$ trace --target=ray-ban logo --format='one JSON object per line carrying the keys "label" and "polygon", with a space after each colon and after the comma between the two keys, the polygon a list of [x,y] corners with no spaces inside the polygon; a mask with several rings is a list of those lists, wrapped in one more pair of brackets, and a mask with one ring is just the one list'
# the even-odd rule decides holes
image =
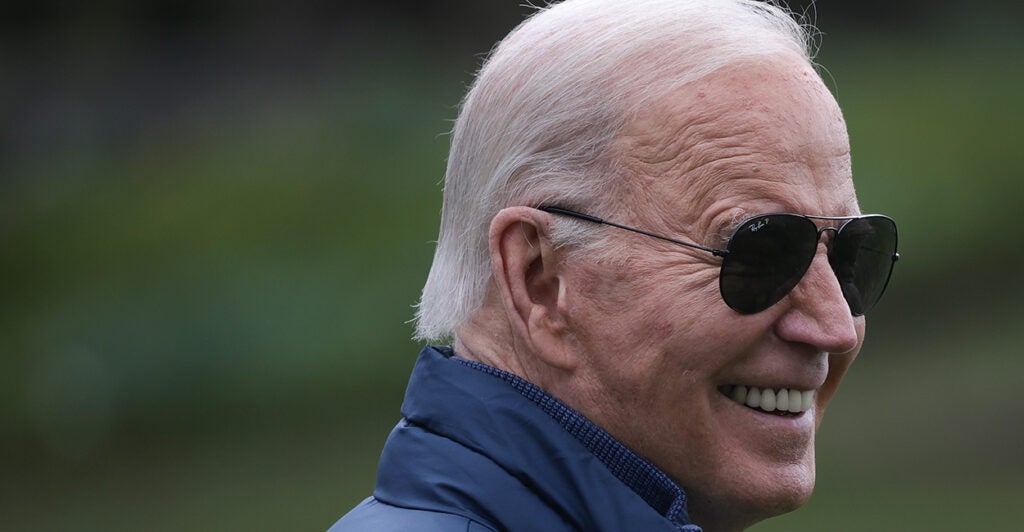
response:
{"label": "ray-ban logo", "polygon": [[768,225],[770,219],[766,218],[761,220],[760,220],[753,224],[750,229],[751,232],[756,232],[761,229]]}

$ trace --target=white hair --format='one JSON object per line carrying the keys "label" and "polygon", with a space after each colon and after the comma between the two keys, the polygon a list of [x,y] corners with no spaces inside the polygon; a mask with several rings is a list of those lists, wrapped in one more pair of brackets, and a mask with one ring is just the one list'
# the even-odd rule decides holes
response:
{"label": "white hair", "polygon": [[[453,130],[445,181],[441,226],[434,260],[418,306],[415,338],[427,341],[447,341],[480,308],[491,276],[488,237],[490,221],[503,208],[516,205],[556,204],[591,209],[604,215],[613,212],[617,181],[613,172],[610,145],[644,104],[735,62],[761,56],[794,52],[811,63],[813,31],[779,5],[751,0],[567,0],[542,9],[523,22],[495,47],[465,98]],[[582,225],[563,218],[556,233],[556,244],[579,243]]]}

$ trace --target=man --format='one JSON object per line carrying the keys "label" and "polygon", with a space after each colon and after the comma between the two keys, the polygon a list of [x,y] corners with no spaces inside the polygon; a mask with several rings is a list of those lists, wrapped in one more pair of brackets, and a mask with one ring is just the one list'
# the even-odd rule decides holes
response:
{"label": "man", "polygon": [[866,311],[881,297],[896,257],[896,226],[885,216],[861,216],[852,181],[847,131],[839,108],[812,66],[803,28],[773,5],[743,0],[567,0],[534,14],[496,47],[464,101],[453,135],[438,248],[419,308],[418,337],[430,341],[452,341],[453,347],[426,347],[414,368],[399,423],[385,444],[374,494],[338,522],[332,530],[638,530],[734,531],[798,507],[810,497],[814,482],[814,435],[824,411],[863,342]]}

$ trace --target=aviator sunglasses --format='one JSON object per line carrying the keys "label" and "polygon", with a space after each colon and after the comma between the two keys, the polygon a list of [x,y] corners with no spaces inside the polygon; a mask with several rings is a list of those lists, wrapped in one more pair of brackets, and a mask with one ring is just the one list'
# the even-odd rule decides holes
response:
{"label": "aviator sunglasses", "polygon": [[[744,220],[729,238],[726,249],[711,248],[611,222],[588,214],[553,206],[540,206],[539,210],[630,231],[683,246],[708,252],[723,259],[719,278],[720,292],[727,305],[741,314],[759,313],[780,301],[796,286],[811,264],[822,234],[831,231],[832,237],[826,242],[829,262],[838,280],[843,294],[854,317],[863,315],[877,303],[884,292],[899,255],[897,251],[897,230],[895,222],[887,216],[873,215],[842,217],[826,217],[782,213],[758,215]],[[818,228],[814,220],[824,220],[837,223],[838,227]]]}

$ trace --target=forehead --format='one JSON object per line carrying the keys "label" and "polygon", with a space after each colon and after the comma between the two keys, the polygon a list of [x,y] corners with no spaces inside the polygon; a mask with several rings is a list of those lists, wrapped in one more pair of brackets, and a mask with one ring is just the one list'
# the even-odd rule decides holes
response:
{"label": "forehead", "polygon": [[840,109],[816,73],[803,60],[793,57],[733,65],[673,92],[648,105],[619,140],[615,148],[630,176],[629,201],[636,201],[638,217],[660,218],[670,225],[710,223],[708,219],[766,212],[792,212],[821,215],[851,215],[859,212],[852,181],[848,137]]}

